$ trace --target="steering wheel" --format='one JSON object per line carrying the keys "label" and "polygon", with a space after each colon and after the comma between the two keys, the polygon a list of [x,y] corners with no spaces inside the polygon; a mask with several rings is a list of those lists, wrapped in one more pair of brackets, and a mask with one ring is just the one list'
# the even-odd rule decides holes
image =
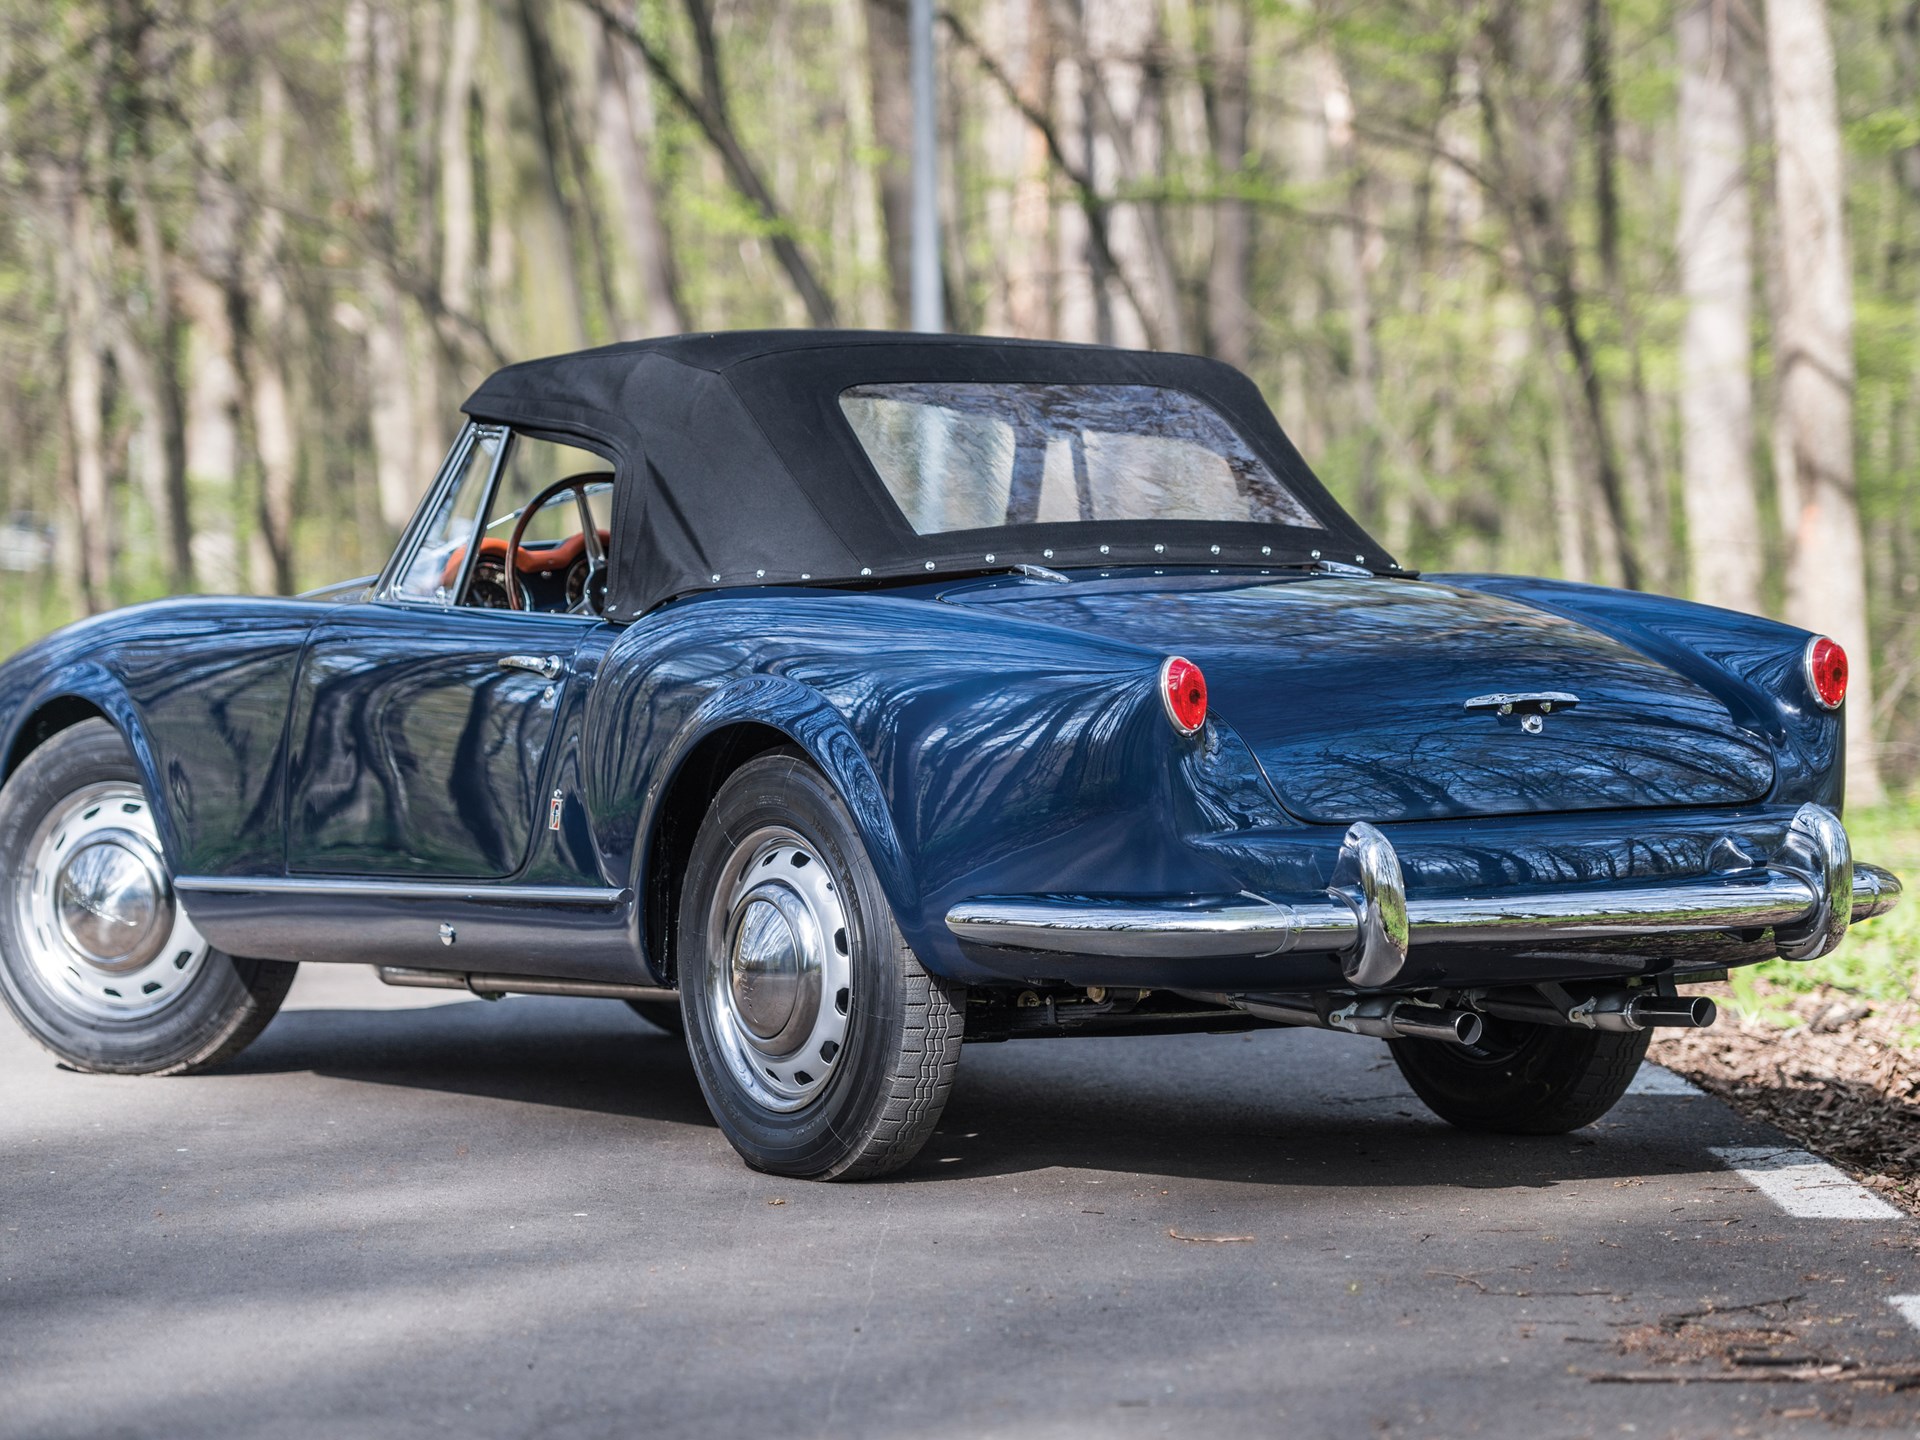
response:
{"label": "steering wheel", "polygon": [[607,568],[607,554],[588,499],[588,490],[595,485],[613,483],[614,477],[610,472],[590,472],[564,478],[545,487],[521,511],[508,540],[504,559],[505,587],[510,609],[519,610],[531,608],[523,600],[524,592],[518,577],[519,552],[524,534],[532,517],[564,493],[573,492],[578,512],[588,569],[582,584],[580,598],[567,608],[569,614],[599,614],[594,598],[596,583],[604,590]]}

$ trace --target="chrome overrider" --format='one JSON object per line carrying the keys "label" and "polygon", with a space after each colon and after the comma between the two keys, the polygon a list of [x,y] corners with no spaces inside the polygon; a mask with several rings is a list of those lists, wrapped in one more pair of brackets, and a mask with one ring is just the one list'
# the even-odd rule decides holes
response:
{"label": "chrome overrider", "polygon": [[1473,897],[1408,897],[1394,846],[1380,830],[1362,821],[1347,830],[1329,887],[1320,894],[1280,899],[1251,895],[1191,905],[1079,896],[981,897],[952,906],[945,919],[949,929],[962,940],[996,947],[1115,958],[1203,959],[1336,951],[1348,982],[1364,990],[1390,985],[1405,964],[1410,945],[1515,945],[1558,939],[1771,929],[1781,957],[1807,961],[1837,947],[1849,925],[1892,909],[1903,887],[1890,871],[1853,861],[1847,832],[1833,812],[1812,803],[1801,806],[1770,864],[1718,875]]}

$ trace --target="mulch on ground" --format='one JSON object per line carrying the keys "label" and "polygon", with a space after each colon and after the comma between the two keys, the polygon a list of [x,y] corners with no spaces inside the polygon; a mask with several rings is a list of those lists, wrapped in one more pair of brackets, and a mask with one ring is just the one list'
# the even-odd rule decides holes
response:
{"label": "mulch on ground", "polygon": [[1832,988],[1799,995],[1762,985],[1762,998],[1775,1014],[1790,1013],[1793,1023],[1785,1027],[1759,1016],[1737,1017],[1725,986],[1706,987],[1723,1005],[1717,1025],[1702,1031],[1657,1031],[1649,1057],[1726,1101],[1742,1115],[1768,1122],[1854,1175],[1862,1184],[1920,1216],[1920,1002],[1868,1002]]}

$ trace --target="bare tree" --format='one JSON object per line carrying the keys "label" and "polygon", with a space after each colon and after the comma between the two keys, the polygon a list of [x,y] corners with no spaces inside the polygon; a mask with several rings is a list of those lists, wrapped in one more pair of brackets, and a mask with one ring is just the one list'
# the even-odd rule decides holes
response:
{"label": "bare tree", "polygon": [[588,32],[595,64],[597,150],[604,190],[615,198],[624,226],[621,234],[631,288],[629,334],[671,334],[686,328],[668,231],[661,216],[657,186],[649,151],[653,134],[652,100],[648,72],[599,18],[582,9],[580,19]]}
{"label": "bare tree", "polygon": [[61,229],[56,241],[56,264],[65,310],[65,391],[72,450],[72,489],[77,536],[78,573],[84,602],[90,613],[106,607],[112,568],[113,544],[104,428],[105,380],[101,342],[103,314],[100,288],[97,228],[91,199],[76,175],[59,175],[52,184]]}
{"label": "bare tree", "polygon": [[293,313],[282,272],[285,223],[280,198],[284,195],[288,121],[285,83],[276,68],[264,66],[257,86],[260,130],[256,169],[266,202],[259,207],[244,274],[252,301],[243,349],[255,448],[261,472],[253,535],[251,566],[254,588],[287,595],[294,590],[293,532],[298,445],[287,360],[288,327]]}
{"label": "bare tree", "polygon": [[777,258],[802,301],[813,324],[826,327],[835,323],[835,306],[794,233],[794,227],[745,148],[736,129],[724,80],[711,9],[706,0],[683,0],[698,57],[698,84],[686,82],[661,47],[653,42],[632,21],[601,0],[577,0],[598,15],[608,29],[634,48],[669,98],[698,125],[720,159],[732,184],[757,210],[769,229],[769,240]]}
{"label": "bare tree", "polygon": [[1224,192],[1214,206],[1212,250],[1207,269],[1207,329],[1212,352],[1227,363],[1243,368],[1250,362],[1252,326],[1249,292],[1252,235],[1251,208],[1236,191],[1248,159],[1250,94],[1247,50],[1250,25],[1249,0],[1212,0],[1206,9],[1209,24],[1206,68],[1203,83],[1215,181]]}
{"label": "bare tree", "polygon": [[881,156],[874,162],[886,238],[887,270],[893,324],[905,325],[909,312],[911,281],[911,200],[910,165],[913,107],[909,73],[909,32],[907,8],[900,0],[865,0],[866,53],[871,99],[873,135]]}
{"label": "bare tree", "polygon": [[1680,63],[1679,126],[1681,185],[1677,248],[1687,312],[1681,352],[1681,394],[1683,483],[1692,594],[1707,603],[1750,612],[1761,611],[1764,556],[1754,466],[1751,314],[1753,229],[1746,175],[1749,142],[1739,81],[1741,38],[1729,18],[1729,0],[1691,0],[1677,16]]}
{"label": "bare tree", "polygon": [[1844,215],[1844,166],[1840,139],[1833,50],[1823,0],[1768,0],[1766,30],[1774,129],[1776,202],[1781,241],[1781,308],[1774,325],[1779,394],[1775,451],[1783,514],[1789,535],[1788,616],[1795,623],[1832,634],[1853,660],[1847,727],[1849,787],[1854,801],[1871,803],[1881,796],[1872,725],[1873,705],[1865,562],[1854,478],[1853,427],[1852,278]]}

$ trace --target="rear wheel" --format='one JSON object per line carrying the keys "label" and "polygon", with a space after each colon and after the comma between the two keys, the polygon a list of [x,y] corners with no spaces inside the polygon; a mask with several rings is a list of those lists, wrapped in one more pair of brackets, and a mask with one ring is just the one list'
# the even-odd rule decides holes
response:
{"label": "rear wheel", "polygon": [[0,794],[0,995],[27,1032],[71,1067],[106,1073],[178,1073],[209,1067],[235,1055],[263,1030],[277,1010],[298,968],[292,963],[232,958],[211,947],[175,898],[152,809],[127,744],[108,722],[90,719],[60,732],[28,756]]}
{"label": "rear wheel", "polygon": [[705,1097],[721,1129],[750,1167],[795,1177],[857,1179],[879,1176],[909,1162],[931,1134],[949,1093],[963,1035],[962,996],[923,968],[899,932],[856,828],[826,779],[798,754],[780,752],[748,762],[721,788],[695,841],[680,906],[680,987],[690,1049]]}
{"label": "rear wheel", "polygon": [[1488,1019],[1480,1044],[1465,1046],[1424,1039],[1394,1039],[1388,1045],[1400,1071],[1420,1099],[1439,1117],[1462,1129],[1520,1134],[1560,1134],[1588,1125],[1608,1112],[1625,1092],[1646,1055],[1650,1031],[1620,1033],[1530,1025]]}

